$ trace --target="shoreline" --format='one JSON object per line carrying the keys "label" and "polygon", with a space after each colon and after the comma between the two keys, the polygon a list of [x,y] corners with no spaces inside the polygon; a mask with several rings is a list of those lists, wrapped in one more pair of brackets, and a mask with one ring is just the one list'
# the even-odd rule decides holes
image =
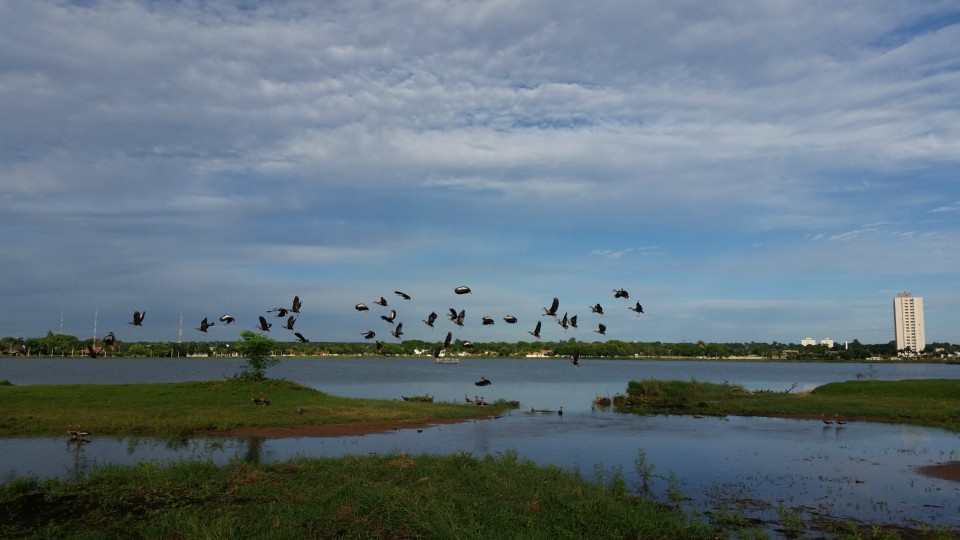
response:
{"label": "shoreline", "polygon": [[437,418],[414,422],[357,422],[326,424],[306,424],[298,426],[276,427],[249,427],[233,428],[225,430],[200,430],[193,432],[197,435],[216,437],[226,437],[245,436],[271,438],[328,438],[388,433],[394,431],[414,429],[422,430],[429,427],[481,420],[489,420],[499,418],[497,414],[467,418]]}

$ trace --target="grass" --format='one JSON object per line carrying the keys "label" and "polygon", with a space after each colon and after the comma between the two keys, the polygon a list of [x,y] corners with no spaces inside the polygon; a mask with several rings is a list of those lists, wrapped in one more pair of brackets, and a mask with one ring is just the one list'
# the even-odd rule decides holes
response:
{"label": "grass", "polygon": [[654,380],[632,381],[628,384],[627,394],[614,397],[614,405],[618,411],[648,414],[747,415],[821,418],[834,419],[834,414],[845,420],[868,420],[922,425],[960,432],[960,379],[932,379],[926,380],[883,381],[861,380],[826,384],[806,393],[796,393],[763,391],[751,392],[738,385],[693,381],[664,381]]}
{"label": "grass", "polygon": [[706,525],[690,522],[681,512],[629,495],[622,481],[590,482],[557,467],[541,467],[508,453],[479,459],[464,454],[442,457],[400,455],[302,459],[266,466],[237,461],[221,467],[195,461],[163,466],[147,463],[124,467],[107,467],[73,481],[20,479],[0,487],[0,537],[115,538],[140,537],[167,538],[508,538],[714,538],[714,534]]}
{"label": "grass", "polygon": [[[491,415],[510,405],[501,402],[485,408],[458,403],[430,403],[347,398],[329,395],[289,381],[234,378],[215,381],[152,384],[82,385],[0,385],[0,436],[65,434],[68,424],[96,434],[157,435],[162,436],[182,435],[197,432],[225,432],[238,428],[291,428],[299,426],[352,423],[395,424],[399,427],[444,419],[465,419]],[[253,400],[262,397],[269,399],[270,405],[255,405]]]}

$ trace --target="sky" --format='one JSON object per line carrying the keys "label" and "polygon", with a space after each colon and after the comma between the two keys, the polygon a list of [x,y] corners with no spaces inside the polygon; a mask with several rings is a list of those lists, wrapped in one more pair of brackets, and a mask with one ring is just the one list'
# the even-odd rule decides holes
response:
{"label": "sky", "polygon": [[[894,339],[892,299],[902,290],[924,298],[927,342],[960,342],[960,5],[955,1],[536,1],[44,1],[0,1],[0,336],[40,337],[54,331],[86,338],[112,331],[123,341],[177,340],[181,326],[184,341],[233,341],[267,315],[279,342],[295,339],[268,310],[303,301],[295,328],[312,341],[360,341],[368,328],[385,342],[396,342],[379,316],[395,308],[407,339],[491,341],[528,341],[538,320],[543,340],[798,343],[805,337],[884,344]],[[542,311],[557,296],[560,314],[578,315],[579,328],[564,330]],[[201,333],[194,328],[227,312],[238,322]],[[467,312],[462,329],[445,318],[450,308]],[[421,322],[432,310],[440,315],[434,331]],[[135,310],[147,312],[142,327],[128,324]],[[469,295],[453,294],[460,284],[472,287]],[[629,300],[613,298],[619,288],[629,291]],[[627,309],[641,302],[642,317]]]}

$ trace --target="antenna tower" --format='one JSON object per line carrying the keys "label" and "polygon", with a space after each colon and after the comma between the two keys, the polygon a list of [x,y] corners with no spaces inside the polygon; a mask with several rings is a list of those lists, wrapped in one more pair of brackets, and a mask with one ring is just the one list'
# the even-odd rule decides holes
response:
{"label": "antenna tower", "polygon": [[179,319],[178,338],[178,344],[182,344],[183,342],[183,313],[181,310]]}

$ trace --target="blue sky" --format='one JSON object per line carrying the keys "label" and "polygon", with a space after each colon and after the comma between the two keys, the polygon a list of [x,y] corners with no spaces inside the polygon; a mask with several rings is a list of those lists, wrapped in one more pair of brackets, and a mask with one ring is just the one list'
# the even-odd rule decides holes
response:
{"label": "blue sky", "polygon": [[[0,0],[0,299],[0,335],[32,337],[60,331],[83,337],[113,331],[122,340],[175,340],[182,311],[185,340],[234,340],[270,308],[286,306],[298,294],[304,305],[295,328],[313,341],[360,341],[367,328],[392,341],[373,301],[384,295],[404,323],[405,337],[439,341],[448,329],[467,340],[528,340],[536,320],[544,321],[543,339],[598,340],[597,323],[607,324],[607,340],[798,343],[804,337],[883,343],[893,340],[892,300],[902,289],[925,298],[927,341],[959,342],[960,270],[960,7],[955,1],[517,2],[482,1],[312,2],[24,2]],[[580,329],[565,331],[540,314],[556,295],[562,312],[579,315]],[[202,317],[237,316],[235,327],[216,326],[205,336],[194,330]],[[639,320],[611,291],[625,287],[646,312]],[[450,307],[468,312],[462,330],[443,318]],[[420,322],[433,309],[442,315],[435,332]],[[127,324],[134,309],[148,312],[142,329]],[[274,339],[292,338],[275,318]],[[474,288],[471,296],[452,293],[462,283]],[[357,301],[372,305],[370,314],[354,311]],[[605,307],[603,319],[589,312],[595,302]],[[508,313],[521,319],[514,327],[500,321]],[[482,314],[498,319],[493,327],[479,324]]]}

